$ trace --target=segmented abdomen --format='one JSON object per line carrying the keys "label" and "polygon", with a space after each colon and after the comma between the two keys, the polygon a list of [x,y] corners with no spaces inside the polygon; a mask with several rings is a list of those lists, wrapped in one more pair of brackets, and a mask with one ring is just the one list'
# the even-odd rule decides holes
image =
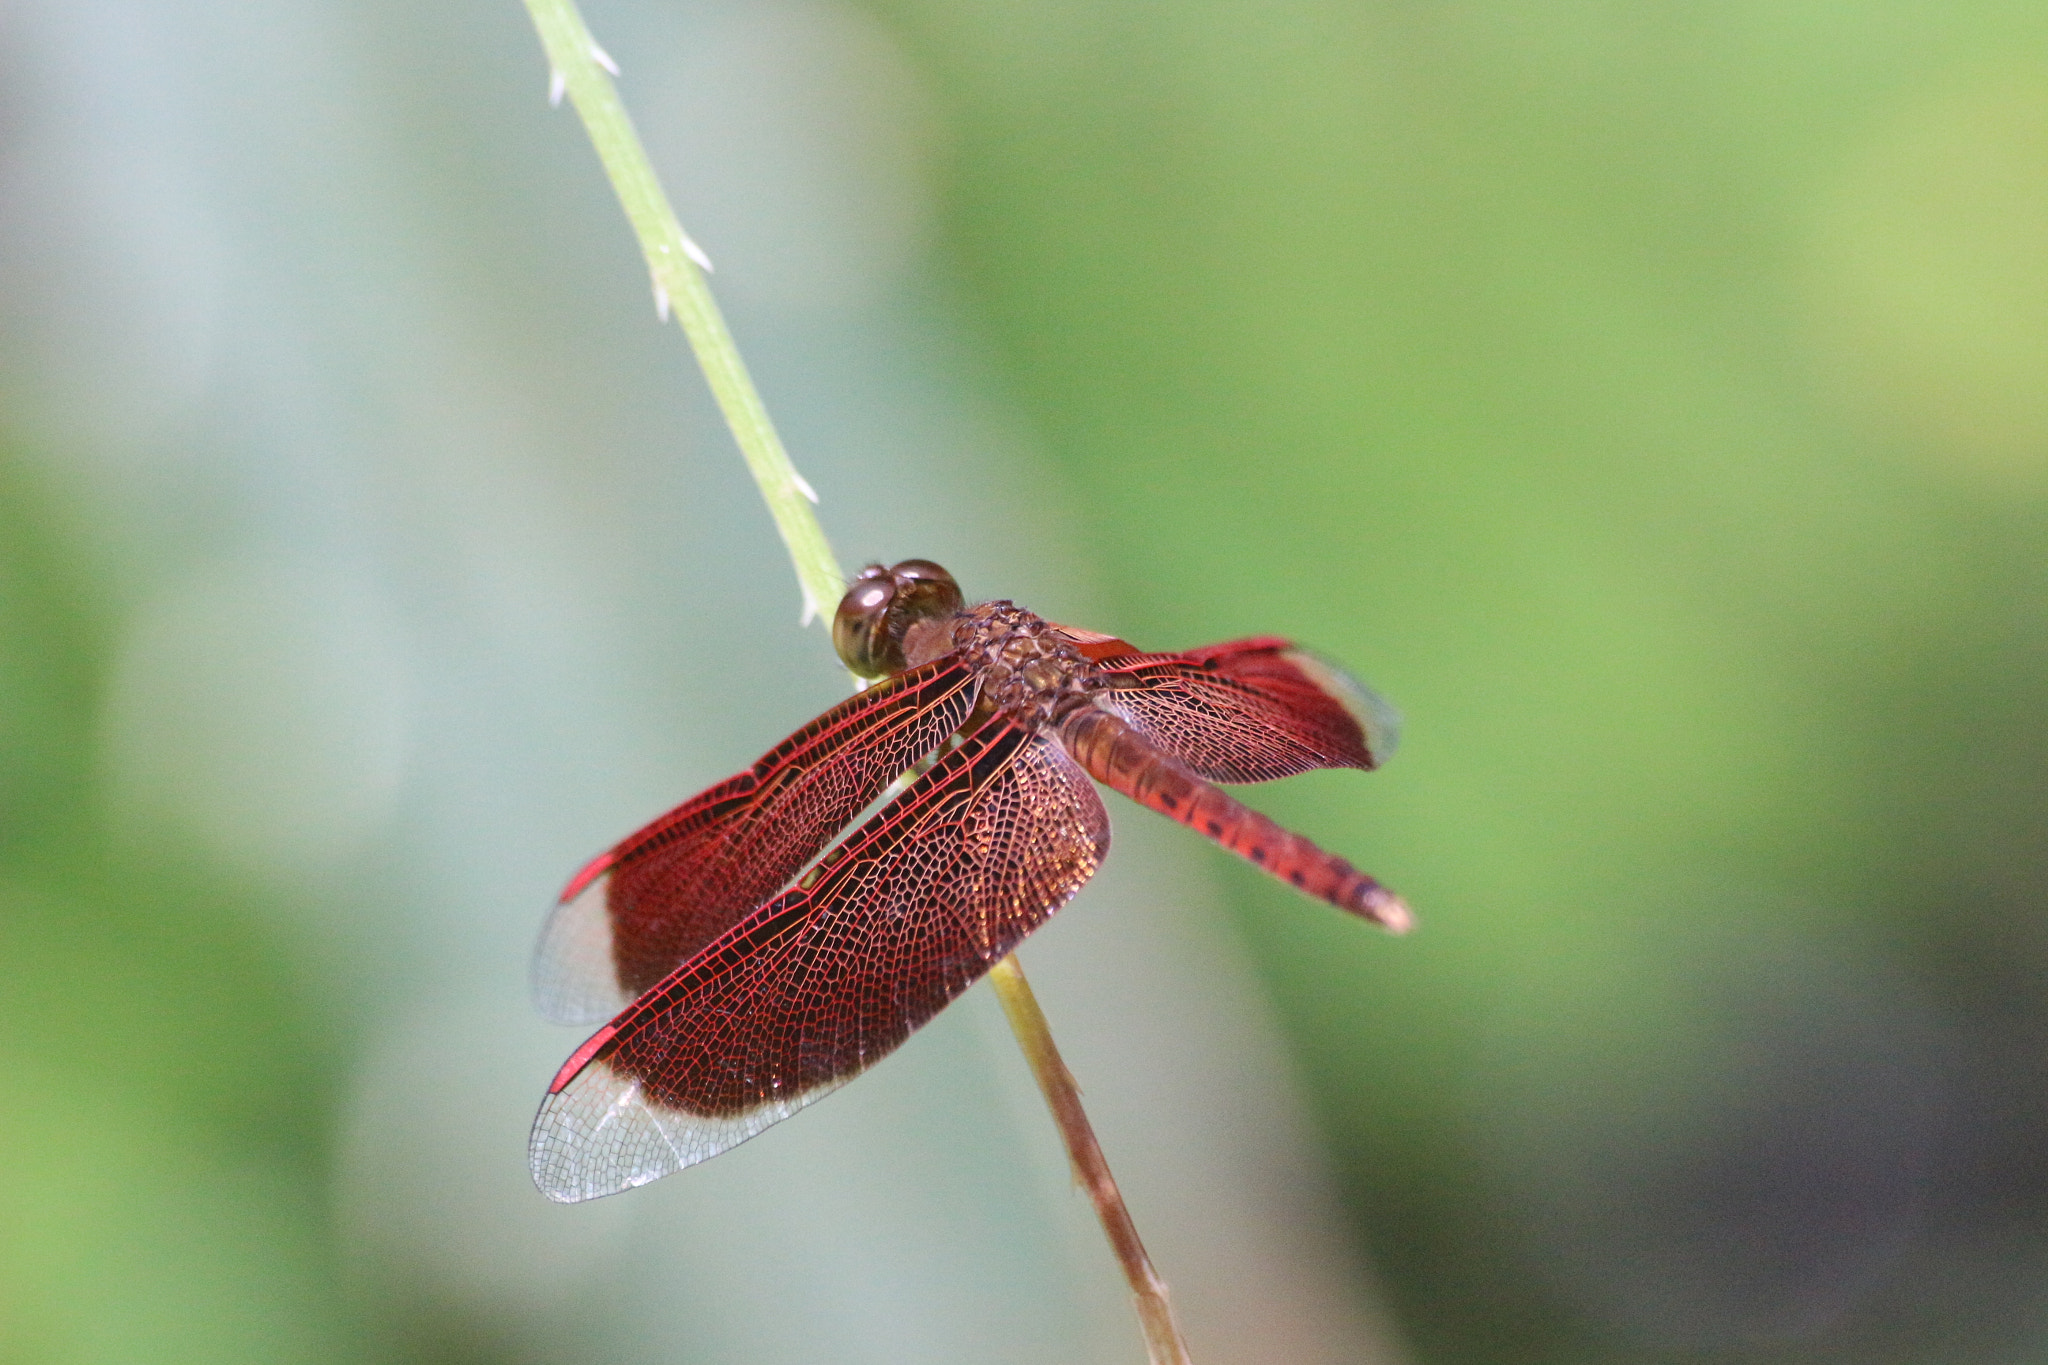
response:
{"label": "segmented abdomen", "polygon": [[1149,743],[1115,715],[1094,705],[1077,706],[1058,721],[1058,732],[1065,747],[1092,777],[1146,806],[1183,823],[1305,893],[1402,933],[1413,921],[1406,904],[1371,877],[1306,838],[1285,829],[1196,775]]}

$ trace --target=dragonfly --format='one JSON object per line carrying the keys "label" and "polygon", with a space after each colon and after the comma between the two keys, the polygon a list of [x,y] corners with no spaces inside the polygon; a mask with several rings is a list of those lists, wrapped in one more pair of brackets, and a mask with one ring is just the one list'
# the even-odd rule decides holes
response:
{"label": "dragonfly", "polygon": [[555,1074],[532,1131],[529,1156],[536,1185],[553,1200],[572,1203],[632,1188],[718,1155],[830,1093],[897,1048],[1072,898],[1102,864],[1110,839],[1108,816],[1091,779],[1189,827],[1300,891],[1396,933],[1411,927],[1409,907],[1372,877],[1238,801],[1216,784],[1261,782],[1320,768],[1375,769],[1394,749],[1399,720],[1390,705],[1334,665],[1279,637],[1255,637],[1174,653],[1147,653],[1113,636],[1052,623],[1004,599],[967,606],[954,577],[935,563],[917,559],[860,571],[833,619],[833,644],[847,668],[872,684],[792,734],[749,768],[697,795],[595,858],[572,878],[542,931],[532,978],[539,1011],[561,1023],[604,1023]]}

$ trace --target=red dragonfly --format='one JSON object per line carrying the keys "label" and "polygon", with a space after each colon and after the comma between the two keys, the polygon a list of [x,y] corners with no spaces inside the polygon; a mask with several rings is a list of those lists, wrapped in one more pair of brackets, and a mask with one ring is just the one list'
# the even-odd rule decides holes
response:
{"label": "red dragonfly", "polygon": [[[1098,869],[1109,843],[1108,817],[1089,777],[1197,830],[1294,887],[1399,933],[1412,923],[1406,904],[1367,875],[1235,800],[1212,783],[1265,781],[1321,767],[1375,768],[1392,750],[1398,717],[1385,702],[1329,664],[1277,637],[1252,638],[1179,653],[1144,653],[1120,639],[1051,623],[1005,600],[966,607],[953,577],[929,560],[863,569],[836,612],[833,641],[849,670],[880,681],[801,728],[748,769],[696,796],[595,859],[573,878],[543,931],[534,971],[540,1011],[562,1022],[610,1021],[572,1054],[552,1081],[529,1142],[533,1177],[547,1196],[566,1203],[619,1192],[715,1156],[819,1099],[889,1053],[1051,917]],[[895,784],[901,789],[834,847],[835,836]]]}

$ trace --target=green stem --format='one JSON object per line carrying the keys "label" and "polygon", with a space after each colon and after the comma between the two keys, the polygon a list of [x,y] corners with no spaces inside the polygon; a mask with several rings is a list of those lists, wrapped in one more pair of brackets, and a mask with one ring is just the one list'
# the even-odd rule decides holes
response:
{"label": "green stem", "polygon": [[998,962],[989,977],[1067,1148],[1074,1177],[1088,1195],[1129,1284],[1147,1347],[1150,1365],[1190,1365],[1187,1350],[1171,1307],[1168,1286],[1151,1263],[1083,1107],[1079,1087],[1060,1056],[1044,1016],[1014,954]]}
{"label": "green stem", "polygon": [[846,580],[811,506],[816,496],[793,467],[699,267],[709,262],[682,230],[611,79],[612,63],[595,42],[573,0],[525,0],[551,67],[551,95],[566,93],[581,118],[641,246],[650,271],[659,311],[674,311],[766,503],[794,565],[803,595],[803,620],[828,619],[845,588]]}

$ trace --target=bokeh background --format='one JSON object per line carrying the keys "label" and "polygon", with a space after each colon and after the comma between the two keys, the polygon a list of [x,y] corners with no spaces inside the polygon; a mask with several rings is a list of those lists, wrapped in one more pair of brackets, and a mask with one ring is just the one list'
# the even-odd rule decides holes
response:
{"label": "bokeh background", "polygon": [[[844,561],[936,556],[977,592],[1163,648],[1273,630],[1343,658],[1407,711],[1405,748],[1385,772],[1301,777],[1253,799],[1405,891],[1423,927],[1395,942],[1299,899],[1123,803],[1110,868],[1024,953],[1203,1363],[2033,1362],[2048,1351],[2048,8],[2000,3],[1124,3],[1120,0],[590,0],[588,9]],[[860,1084],[715,1163],[623,1198],[556,1209],[526,1184],[525,1125],[573,1035],[529,1017],[523,963],[545,905],[583,857],[764,749],[844,686],[674,330],[659,327],[633,244],[513,0],[72,0],[0,9],[0,1358],[13,1362],[1116,1362],[1140,1357],[1114,1272],[985,991],[973,994]]]}

